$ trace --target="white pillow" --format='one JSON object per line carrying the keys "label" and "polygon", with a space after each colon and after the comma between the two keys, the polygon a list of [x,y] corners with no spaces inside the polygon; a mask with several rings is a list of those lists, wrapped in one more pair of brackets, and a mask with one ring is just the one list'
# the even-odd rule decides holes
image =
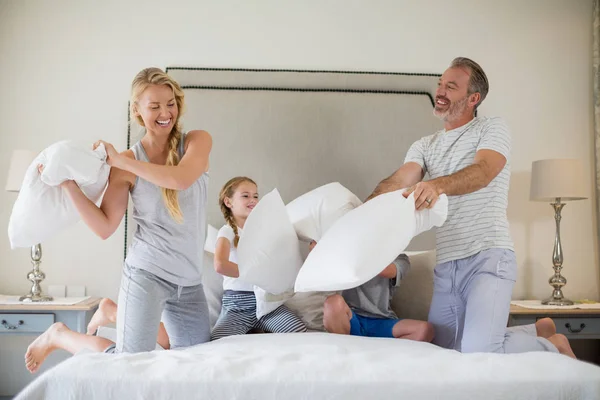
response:
{"label": "white pillow", "polygon": [[[295,293],[288,291],[278,295],[273,295],[255,285],[254,290],[256,301],[256,315],[257,319],[275,310],[281,305],[285,305],[301,319],[305,324],[309,331],[325,331],[323,320],[324,312],[324,303],[328,296],[338,293],[339,292],[315,292]],[[205,269],[208,264],[206,260],[210,257],[209,261],[211,270],[203,273],[203,281],[210,312],[211,322],[211,327],[214,327],[215,322],[218,317],[220,312],[223,292],[222,285],[222,277],[214,271],[213,263],[214,259],[213,254],[205,254]],[[308,253],[308,245],[304,242],[299,242],[302,260],[305,260]],[[210,246],[206,246],[205,251],[210,253]],[[218,277],[218,280],[210,279],[213,275]],[[209,225],[209,231],[216,229]],[[212,251],[214,254],[214,247]]]}
{"label": "white pillow", "polygon": [[[316,291],[312,292],[294,293],[293,297],[285,302],[284,304],[299,317],[302,319],[309,331],[325,331],[323,320],[324,314],[324,304],[328,296],[338,293],[340,292],[327,292]],[[309,253],[309,245],[305,242],[300,242],[300,249],[303,262],[305,261]]]}
{"label": "white pillow", "polygon": [[[289,291],[279,295],[274,295],[267,292],[255,285],[254,290],[257,307],[256,315],[258,319],[267,314],[277,309],[280,305],[284,304],[301,319],[309,330],[316,331],[324,331],[323,316],[324,303],[327,297],[336,292],[319,292],[297,293]],[[308,245],[304,242],[299,242],[301,256],[303,262],[308,254]]]}
{"label": "white pillow", "polygon": [[286,206],[290,218],[298,236],[301,240],[308,241],[314,240],[319,241],[327,230],[343,215],[362,204],[362,202],[351,192],[339,183],[335,182],[324,185],[311,191],[295,199]]}
{"label": "white pillow", "polygon": [[207,228],[205,244],[204,245],[204,250],[214,255],[215,251],[218,234],[218,229],[209,224],[208,224]]}
{"label": "white pillow", "polygon": [[[204,262],[203,281],[204,289],[208,304],[211,323],[211,328],[213,328],[221,310],[223,290],[223,277],[214,270],[214,256],[218,232],[216,228],[208,223],[207,230],[206,241],[204,247]],[[269,293],[255,285],[254,290],[257,305],[256,310],[257,320],[276,309],[293,296],[293,292],[289,291],[282,294],[276,295]]]}
{"label": "white pillow", "polygon": [[[61,230],[77,222],[80,218],[79,214],[67,196],[58,185],[66,180],[75,180],[86,196],[95,203],[100,199],[107,185],[110,169],[106,162],[106,152],[103,144],[94,150],[80,146],[71,141],[61,141],[50,146],[37,156],[27,170],[20,192],[13,208],[9,223],[8,232],[12,248],[21,247],[28,247],[45,241]],[[38,164],[45,166],[41,175],[38,171]]]}
{"label": "white pillow", "polygon": [[294,228],[290,221],[284,205],[277,188],[263,197],[250,214],[246,222],[237,248],[238,264],[241,279],[246,282],[255,285],[272,294],[281,294],[293,288],[295,280],[302,263],[298,241]]}
{"label": "white pillow", "polygon": [[254,286],[254,291],[256,302],[256,318],[259,319],[275,310],[282,305],[294,295],[293,289],[288,291],[277,295],[271,294],[257,286]]}
{"label": "white pillow", "polygon": [[[208,223],[207,230],[206,239],[204,247],[203,282],[204,290],[208,305],[211,328],[213,328],[220,314],[222,305],[223,287],[223,276],[217,273],[214,269],[214,256],[218,234],[218,230]],[[257,319],[273,311],[283,304],[285,300],[291,296],[291,294],[286,297],[280,297],[283,295],[272,295],[255,285],[254,290],[256,301],[256,315]]]}
{"label": "white pillow", "polygon": [[345,290],[359,286],[376,276],[400,254],[404,251],[414,236],[435,226],[440,226],[446,221],[448,200],[443,194],[432,209],[416,212],[412,193],[406,200],[402,194],[404,190],[399,190],[381,195],[348,213],[337,221],[328,231],[307,258],[298,275],[295,285],[296,292]]}

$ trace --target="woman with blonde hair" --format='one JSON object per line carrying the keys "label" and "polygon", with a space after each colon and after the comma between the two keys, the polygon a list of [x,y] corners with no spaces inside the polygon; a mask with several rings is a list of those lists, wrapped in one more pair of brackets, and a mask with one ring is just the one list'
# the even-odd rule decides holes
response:
{"label": "woman with blonde hair", "polygon": [[49,353],[58,347],[73,353],[83,349],[111,352],[140,352],[154,350],[161,316],[169,337],[171,348],[185,347],[205,342],[211,338],[207,304],[201,282],[202,260],[202,246],[198,245],[205,242],[209,156],[212,145],[212,137],[203,130],[182,131],[179,122],[184,103],[184,94],[179,84],[159,68],[147,68],[138,73],[132,84],[131,114],[145,129],[145,135],[130,149],[119,154],[111,144],[101,141],[96,142],[94,148],[103,142],[107,152],[107,163],[112,167],[107,189],[99,208],[85,196],[74,181],[65,181],[62,186],[85,222],[91,230],[103,239],[110,237],[117,229],[125,213],[130,194],[133,205],[133,217],[137,224],[132,245],[125,260],[118,303],[116,344],[103,338],[79,334],[68,329],[64,324],[56,323],[30,345],[25,356],[26,366],[34,373]]}

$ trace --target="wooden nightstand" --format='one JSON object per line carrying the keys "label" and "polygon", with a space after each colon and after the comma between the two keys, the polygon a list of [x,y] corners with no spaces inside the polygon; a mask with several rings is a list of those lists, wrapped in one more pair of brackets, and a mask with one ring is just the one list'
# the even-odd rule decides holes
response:
{"label": "wooden nightstand", "polygon": [[24,363],[24,355],[27,347],[38,335],[46,330],[51,325],[56,322],[62,322],[72,330],[82,333],[86,332],[87,326],[101,299],[97,298],[90,298],[82,302],[72,305],[47,305],[42,304],[28,305],[16,304],[0,305],[0,396],[11,396],[15,395],[37,376],[70,356],[70,354],[62,351],[58,351],[49,356],[36,374],[32,376],[26,369]]}
{"label": "wooden nightstand", "polygon": [[511,304],[509,320],[509,326],[515,326],[535,323],[538,319],[549,317],[553,319],[556,325],[557,332],[565,335],[570,341],[572,347],[577,357],[600,365],[600,309],[533,309],[512,305]]}

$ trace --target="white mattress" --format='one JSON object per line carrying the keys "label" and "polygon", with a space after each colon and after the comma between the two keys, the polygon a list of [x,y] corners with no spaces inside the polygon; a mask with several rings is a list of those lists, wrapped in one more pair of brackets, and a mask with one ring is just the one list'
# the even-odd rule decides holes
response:
{"label": "white mattress", "polygon": [[51,369],[28,386],[16,399],[144,399],[179,400],[189,398],[216,399],[395,399],[565,399],[600,399],[600,367],[551,353],[497,354],[464,354],[438,348],[431,344],[393,339],[376,339],[318,333],[296,334],[260,334],[232,337],[182,350],[160,351],[141,354],[80,354]]}

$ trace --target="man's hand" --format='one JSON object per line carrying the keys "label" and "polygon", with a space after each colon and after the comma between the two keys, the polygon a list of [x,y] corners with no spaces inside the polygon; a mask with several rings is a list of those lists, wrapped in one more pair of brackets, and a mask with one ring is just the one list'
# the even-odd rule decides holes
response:
{"label": "man's hand", "polygon": [[365,201],[366,202],[373,198],[382,194],[402,189],[414,185],[422,179],[425,173],[422,167],[418,164],[414,162],[408,162],[401,167],[389,177],[380,182],[377,186],[374,191]]}
{"label": "man's hand", "polygon": [[421,210],[427,208],[432,208],[436,203],[439,198],[441,192],[440,188],[436,185],[435,181],[427,181],[423,182],[420,182],[403,192],[403,196],[406,198],[412,193],[414,192],[415,206],[416,210]]}
{"label": "man's hand", "polygon": [[[473,164],[472,164],[450,175],[440,177],[415,185],[415,202],[418,210],[420,205],[424,207],[417,199],[417,194],[421,198],[423,192],[425,196],[423,199],[427,203],[427,199],[431,200],[431,204],[426,206],[430,209],[439,195],[444,194],[448,196],[457,196],[472,193],[488,186],[491,182],[503,169],[507,161],[503,155],[495,151],[485,149],[477,151]],[[420,185],[425,186],[418,194],[417,191]]]}

